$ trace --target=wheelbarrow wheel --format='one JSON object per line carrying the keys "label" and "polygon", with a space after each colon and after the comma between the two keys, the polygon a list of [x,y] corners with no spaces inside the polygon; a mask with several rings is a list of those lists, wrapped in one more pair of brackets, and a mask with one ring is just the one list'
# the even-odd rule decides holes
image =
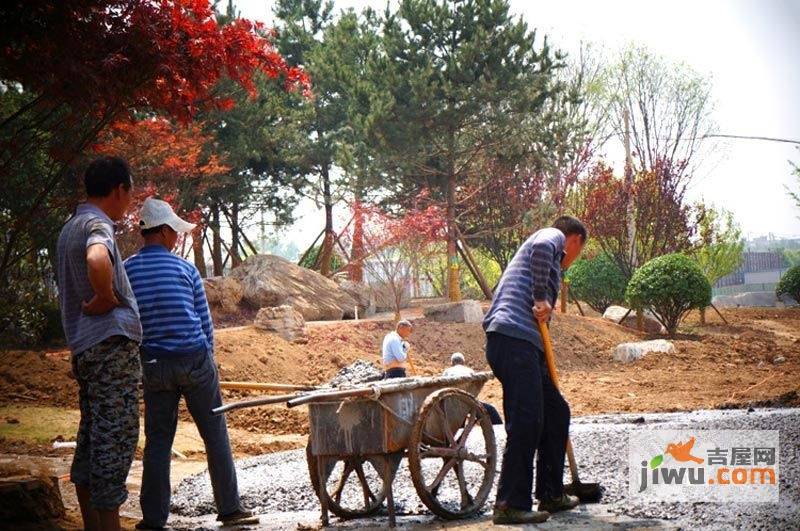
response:
{"label": "wheelbarrow wheel", "polygon": [[473,396],[462,390],[448,388],[440,390],[428,396],[421,408],[410,438],[408,460],[412,481],[421,500],[434,514],[446,519],[457,519],[472,516],[482,509],[493,486],[497,460],[496,443],[490,417],[484,408]]}
{"label": "wheelbarrow wheel", "polygon": [[[379,456],[319,457],[312,455],[310,442],[306,449],[307,462],[312,485],[317,496],[325,495],[327,499],[328,509],[337,516],[344,519],[357,518],[373,515],[379,511],[387,494],[388,486],[387,480],[384,476],[384,457]],[[318,472],[320,463],[324,463],[324,475],[326,479],[326,489],[321,490]]]}

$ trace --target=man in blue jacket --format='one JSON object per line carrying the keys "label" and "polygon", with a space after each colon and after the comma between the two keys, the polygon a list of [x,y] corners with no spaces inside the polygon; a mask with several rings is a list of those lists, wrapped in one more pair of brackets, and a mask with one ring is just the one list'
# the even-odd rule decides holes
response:
{"label": "man in blue jacket", "polygon": [[125,261],[125,268],[138,303],[143,332],[141,349],[145,410],[145,444],[140,502],[143,516],[136,529],[163,529],[169,515],[171,487],[169,478],[171,450],[176,430],[179,400],[183,396],[205,445],[212,488],[220,520],[225,524],[242,523],[252,519],[252,514],[242,509],[239,498],[237,482],[225,417],[213,415],[211,409],[222,405],[218,375],[213,356],[213,327],[201,277],[194,265],[171,253],[176,244],[179,233],[190,233],[196,226],[177,217],[168,203],[149,197],[142,205],[140,227],[146,245],[138,253]]}
{"label": "man in blue jacket", "polygon": [[[564,462],[570,417],[569,406],[550,379],[547,369],[537,321],[548,321],[560,287],[562,269],[566,269],[581,253],[587,237],[587,230],[580,221],[570,216],[561,216],[550,227],[537,231],[522,244],[502,275],[483,325],[487,337],[486,350],[487,361],[503,387],[503,405],[507,438],[499,481],[493,520],[497,524],[536,523],[546,521],[550,513],[573,508],[578,504],[578,498],[565,494],[563,487]],[[538,511],[532,511],[533,459],[537,450],[536,475],[536,497],[539,501]]]}

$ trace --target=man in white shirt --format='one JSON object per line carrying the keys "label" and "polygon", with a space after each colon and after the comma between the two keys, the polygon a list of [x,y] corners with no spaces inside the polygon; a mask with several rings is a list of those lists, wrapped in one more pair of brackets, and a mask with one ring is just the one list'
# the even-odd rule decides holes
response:
{"label": "man in white shirt", "polygon": [[407,320],[402,320],[397,323],[395,331],[390,332],[384,337],[382,345],[382,359],[384,371],[384,378],[402,378],[406,377],[406,368],[408,361],[407,353],[409,348],[409,344],[406,340],[410,335],[413,329],[411,323]]}

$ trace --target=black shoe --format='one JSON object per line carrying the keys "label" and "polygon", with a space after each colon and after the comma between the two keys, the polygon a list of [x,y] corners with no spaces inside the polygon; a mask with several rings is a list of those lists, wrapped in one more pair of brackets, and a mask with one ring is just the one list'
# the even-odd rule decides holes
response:
{"label": "black shoe", "polygon": [[225,515],[218,515],[217,520],[223,524],[221,525],[250,525],[259,523],[258,517],[254,517],[253,512],[241,509]]}
{"label": "black shoe", "polygon": [[153,525],[147,523],[143,520],[141,520],[135,525],[135,529],[140,530],[164,530],[165,528],[166,527]]}

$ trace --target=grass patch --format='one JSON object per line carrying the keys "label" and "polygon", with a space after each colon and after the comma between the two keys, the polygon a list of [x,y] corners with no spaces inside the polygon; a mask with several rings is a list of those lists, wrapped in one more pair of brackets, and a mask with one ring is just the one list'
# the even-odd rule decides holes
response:
{"label": "grass patch", "polygon": [[[0,436],[10,439],[38,443],[48,443],[60,435],[66,440],[73,440],[76,435],[81,413],[77,410],[49,407],[38,407],[9,405],[0,407]],[[8,422],[14,419],[18,422]]]}

